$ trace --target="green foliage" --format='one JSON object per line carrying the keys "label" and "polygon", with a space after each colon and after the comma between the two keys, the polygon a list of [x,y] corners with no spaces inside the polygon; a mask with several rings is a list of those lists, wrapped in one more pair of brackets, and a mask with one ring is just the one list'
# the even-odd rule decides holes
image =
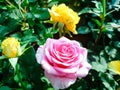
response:
{"label": "green foliage", "polygon": [[[54,29],[52,28],[52,24],[46,22],[50,19],[50,13],[49,15],[48,9],[50,9],[52,5],[57,4],[64,3],[70,7],[75,11],[78,12],[78,13],[81,18],[81,19],[77,27],[78,34],[71,37],[68,36],[70,35],[66,35],[68,38],[77,40],[77,41],[81,42],[83,46],[85,46],[88,50],[88,59],[89,63],[93,66],[89,73],[85,78],[79,79],[77,80],[75,84],[74,84],[65,90],[116,90],[119,86],[120,88],[120,76],[113,73],[108,70],[108,63],[111,61],[116,60],[120,60],[120,7],[119,3],[120,4],[119,0],[110,0],[112,1],[106,0],[64,0],[0,0],[0,45],[3,40],[8,37],[16,37],[20,41],[22,48],[23,52],[24,51],[22,55],[18,57],[18,59],[17,63],[10,61],[2,55],[2,51],[0,46],[0,90],[54,90],[47,78],[44,76],[44,72],[40,65],[40,64],[37,63],[35,56],[36,51],[40,44],[41,45],[42,45],[46,42],[47,38],[57,38],[59,37],[58,33],[58,29]],[[83,43],[87,41],[87,45]]]}

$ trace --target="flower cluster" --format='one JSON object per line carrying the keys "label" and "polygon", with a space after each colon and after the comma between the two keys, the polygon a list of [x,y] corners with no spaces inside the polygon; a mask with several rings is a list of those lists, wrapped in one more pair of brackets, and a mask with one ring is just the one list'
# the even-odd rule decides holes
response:
{"label": "flower cluster", "polygon": [[[44,69],[44,73],[45,75],[51,83],[55,90],[56,89],[63,89],[67,88],[75,82],[77,78],[81,78],[86,76],[91,68],[91,66],[87,61],[87,49],[81,46],[80,45],[77,41],[73,40],[69,40],[69,39],[65,37],[61,37],[60,39],[52,39],[48,38],[45,44],[45,45],[39,47],[36,54],[36,58],[38,63],[41,64],[43,69]],[[64,4],[61,4],[57,6],[55,5],[52,6],[51,10],[49,10],[51,18],[50,20],[54,23],[58,25],[59,31],[60,29],[64,30],[64,32],[70,31],[75,34],[77,33],[76,28],[76,24],[79,22],[80,18],[77,13]]]}
{"label": "flower cluster", "polygon": [[[13,88],[17,90],[19,89],[24,90],[120,90],[120,34],[119,36],[120,30],[119,20],[120,16],[116,16],[120,8],[118,4],[119,0],[92,0],[88,2],[77,0],[66,0],[67,2],[63,0],[40,0],[44,2],[42,3],[38,0],[0,0],[0,53],[0,90],[5,89],[9,89]],[[81,5],[85,3],[87,5]],[[33,4],[38,3],[35,5]]]}
{"label": "flower cluster", "polygon": [[59,22],[63,23],[66,29],[74,33],[75,35],[77,33],[76,28],[76,24],[79,22],[80,18],[76,12],[75,12],[67,6],[65,4],[61,4],[57,6],[55,5],[52,6],[51,10],[49,10],[51,17],[51,21],[58,22]]}

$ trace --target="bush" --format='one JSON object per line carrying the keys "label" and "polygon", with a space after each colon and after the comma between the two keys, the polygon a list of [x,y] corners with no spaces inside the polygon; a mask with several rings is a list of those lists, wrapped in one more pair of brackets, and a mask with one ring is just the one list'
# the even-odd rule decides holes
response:
{"label": "bush", "polygon": [[[0,90],[12,90],[10,89],[17,90],[54,90],[53,86],[52,86],[50,81],[48,80],[44,74],[44,70],[41,65],[37,63],[36,56],[36,52],[39,46],[44,45],[49,37],[50,38],[58,39],[62,36],[69,38],[71,40],[75,40],[80,43],[81,46],[87,48],[88,52],[88,56],[87,58],[92,67],[89,72],[87,76],[83,78],[78,78],[74,84],[64,90],[119,90],[120,84],[120,56],[120,22],[119,18],[120,10],[120,4],[119,0],[109,0],[111,1],[103,0],[64,0],[0,0],[0,46],[1,44],[0,51]],[[52,21],[51,17],[50,10],[53,5],[58,5],[62,4],[63,3],[74,11],[79,15],[80,19],[78,23],[73,23],[76,27],[76,34],[66,28],[66,23],[60,23]],[[3,49],[2,44],[5,38],[6,39],[10,37],[14,37],[19,41],[21,49],[21,53],[14,56],[16,57],[7,57],[6,53],[15,53],[10,50],[16,47],[12,41],[8,41],[5,43],[10,43],[4,45],[7,51],[3,53]],[[9,49],[5,46],[11,44],[12,44]],[[65,14],[65,19],[68,16]],[[69,23],[68,25],[72,26],[72,24]],[[76,17],[74,22],[78,19]],[[119,61],[116,63],[113,61]]]}

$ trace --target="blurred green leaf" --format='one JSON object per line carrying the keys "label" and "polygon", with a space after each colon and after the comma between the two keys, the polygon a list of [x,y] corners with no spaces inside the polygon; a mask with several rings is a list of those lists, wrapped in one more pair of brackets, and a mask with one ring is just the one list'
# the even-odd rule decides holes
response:
{"label": "blurred green leaf", "polygon": [[2,86],[1,88],[0,86],[0,90],[13,90],[11,89],[7,86]]}
{"label": "blurred green leaf", "polygon": [[105,49],[106,52],[110,57],[115,58],[115,57],[117,54],[117,49],[116,49],[112,47],[106,46]]}
{"label": "blurred green leaf", "polygon": [[53,7],[52,6],[59,3],[59,1],[57,0],[50,0],[49,4],[48,5],[49,7]]}
{"label": "blurred green leaf", "polygon": [[102,73],[100,74],[101,80],[104,82],[102,82],[108,90],[115,90],[115,89],[118,84],[117,83],[112,76],[113,75]]}
{"label": "blurred green leaf", "polygon": [[8,20],[9,21],[5,24],[7,25],[0,25],[0,37],[3,37],[8,34],[14,31],[16,31],[17,25],[18,27],[18,22],[16,20],[12,19]]}
{"label": "blurred green leaf", "polygon": [[104,50],[103,49],[100,53],[99,60],[100,58],[100,62],[104,67],[105,68],[107,69],[107,67],[109,60],[108,56]]}
{"label": "blurred green leaf", "polygon": [[24,0],[23,2],[24,6],[30,5],[29,4],[29,0]]}
{"label": "blurred green leaf", "polygon": [[115,47],[120,48],[120,41],[115,41],[114,44]]}
{"label": "blurred green leaf", "polygon": [[93,10],[97,13],[98,11],[98,13],[103,12],[103,10],[102,3],[97,1],[92,1],[95,5],[96,7],[97,8]]}
{"label": "blurred green leaf", "polygon": [[4,2],[4,0],[1,0],[0,2]]}
{"label": "blurred green leaf", "polygon": [[80,26],[77,31],[79,35],[80,34],[87,34],[91,32],[89,28],[85,26]]}
{"label": "blurred green leaf", "polygon": [[91,19],[100,27],[101,26],[101,22],[100,21],[96,19]]}
{"label": "blurred green leaf", "polygon": [[7,33],[8,33],[8,27],[5,26],[1,26],[0,24],[0,37]]}
{"label": "blurred green leaf", "polygon": [[42,77],[41,79],[42,81],[47,83],[49,86],[50,82],[46,77]]}
{"label": "blurred green leaf", "polygon": [[95,13],[88,7],[87,7],[83,9],[78,13],[79,15],[87,13]]}
{"label": "blurred green leaf", "polygon": [[0,5],[0,9],[7,10],[6,6]]}
{"label": "blurred green leaf", "polygon": [[103,67],[105,66],[101,64],[96,62],[92,62],[92,69],[96,70],[98,72],[104,72],[108,69],[105,67]]}
{"label": "blurred green leaf", "polygon": [[[19,78],[17,74],[16,76],[15,74],[14,79],[16,82],[19,82]],[[22,77],[21,76],[21,78],[22,78]]]}
{"label": "blurred green leaf", "polygon": [[36,61],[35,55],[35,51],[33,47],[30,48],[20,56],[20,62],[26,67],[28,67],[28,65],[34,65]]}
{"label": "blurred green leaf", "polygon": [[23,43],[31,43],[37,41],[37,37],[35,36],[34,36],[33,32],[34,34],[33,30],[29,30],[29,29],[25,31],[24,30],[24,35],[23,33],[24,37],[21,37],[22,44]]}
{"label": "blurred green leaf", "polygon": [[35,6],[31,8],[32,14],[33,14],[35,18],[39,18],[40,20],[44,20],[49,18],[50,16],[47,8],[39,8],[36,4]]}
{"label": "blurred green leaf", "polygon": [[29,2],[35,2],[37,0],[29,0]]}
{"label": "blurred green leaf", "polygon": [[53,88],[49,88],[46,90],[55,90]]}

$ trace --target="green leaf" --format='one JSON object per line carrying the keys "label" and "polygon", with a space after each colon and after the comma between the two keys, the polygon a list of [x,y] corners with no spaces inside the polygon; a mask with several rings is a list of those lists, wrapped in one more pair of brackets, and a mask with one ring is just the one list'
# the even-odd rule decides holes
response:
{"label": "green leaf", "polygon": [[29,2],[33,3],[34,2],[37,0],[29,0]]}
{"label": "green leaf", "polygon": [[115,90],[116,86],[118,85],[116,81],[114,80],[113,76],[107,73],[100,73],[99,75],[101,79],[104,86],[109,90]]}
{"label": "green leaf", "polygon": [[4,2],[4,0],[0,0],[0,2]]}
{"label": "green leaf", "polygon": [[0,9],[6,10],[7,9],[6,6],[0,5]]}
{"label": "green leaf", "polygon": [[[17,74],[14,76],[14,79],[16,82],[19,82],[19,78]],[[21,79],[22,77],[20,77]],[[21,75],[20,75],[21,76]]]}
{"label": "green leaf", "polygon": [[115,41],[114,44],[115,47],[120,48],[120,41]]}
{"label": "green leaf", "polygon": [[50,15],[47,8],[38,8],[37,4],[36,7],[35,5],[32,9],[31,7],[32,11],[32,12],[35,17],[41,19],[39,20],[44,20],[49,18],[50,16]]}
{"label": "green leaf", "polygon": [[91,19],[100,27],[101,26],[101,22],[100,21],[96,19]]}
{"label": "green leaf", "polygon": [[119,5],[120,0],[119,2],[119,0],[112,0],[112,5]]}
{"label": "green leaf", "polygon": [[93,11],[88,7],[87,7],[83,9],[77,14],[79,15],[87,13],[93,13]]}
{"label": "green leaf", "polygon": [[1,57],[0,55],[0,60],[7,58],[3,55]]}
{"label": "green leaf", "polygon": [[53,88],[49,88],[46,90],[55,90]]}
{"label": "green leaf", "polygon": [[23,1],[24,5],[25,6],[29,5],[29,0],[25,0]]}
{"label": "green leaf", "polygon": [[89,28],[85,26],[80,26],[82,27],[79,27],[77,31],[79,35],[80,34],[87,34],[91,32]]}
{"label": "green leaf", "polygon": [[19,59],[21,60],[19,60],[22,64],[23,65],[26,67],[28,67],[28,64],[30,66],[35,64],[36,60],[35,55],[35,51],[33,47],[29,47],[31,48],[27,49],[27,51],[22,54]]}
{"label": "green leaf", "polygon": [[37,39],[37,37],[35,36],[33,36],[33,30],[27,30],[25,31],[24,32],[24,37],[21,37],[22,44],[23,43],[31,43],[36,41]]}
{"label": "green leaf", "polygon": [[50,82],[46,77],[43,77],[41,78],[42,82],[46,82],[49,86]]}
{"label": "green leaf", "polygon": [[0,37],[2,37],[16,30],[17,26],[18,26],[18,22],[16,20],[12,19],[8,20],[8,23],[5,24],[7,25],[0,25]]}
{"label": "green leaf", "polygon": [[20,2],[20,0],[14,0],[16,4],[19,4]]}
{"label": "green leaf", "polygon": [[110,57],[115,58],[117,54],[117,49],[114,48],[109,46],[106,46],[105,49],[106,52]]}
{"label": "green leaf", "polygon": [[8,33],[8,27],[0,25],[0,37]]}
{"label": "green leaf", "polygon": [[108,38],[112,39],[115,35],[115,33],[113,32],[107,31],[109,32],[105,32],[108,37]]}
{"label": "green leaf", "polygon": [[105,67],[103,67],[105,66],[101,64],[96,62],[92,62],[92,69],[96,70],[98,72],[104,72],[108,69]]}
{"label": "green leaf", "polygon": [[11,89],[7,86],[2,86],[1,88],[0,86],[0,90],[13,90]]}
{"label": "green leaf", "polygon": [[99,57],[100,61],[100,62],[103,66],[107,68],[107,64],[109,61],[109,57],[103,49],[100,53]]}
{"label": "green leaf", "polygon": [[94,4],[95,2],[96,10],[95,12],[103,12],[103,10],[102,3],[97,1],[92,1]]}
{"label": "green leaf", "polygon": [[40,16],[40,19],[43,20],[48,19],[50,16],[48,11],[49,10],[45,8],[41,8],[39,12]]}

